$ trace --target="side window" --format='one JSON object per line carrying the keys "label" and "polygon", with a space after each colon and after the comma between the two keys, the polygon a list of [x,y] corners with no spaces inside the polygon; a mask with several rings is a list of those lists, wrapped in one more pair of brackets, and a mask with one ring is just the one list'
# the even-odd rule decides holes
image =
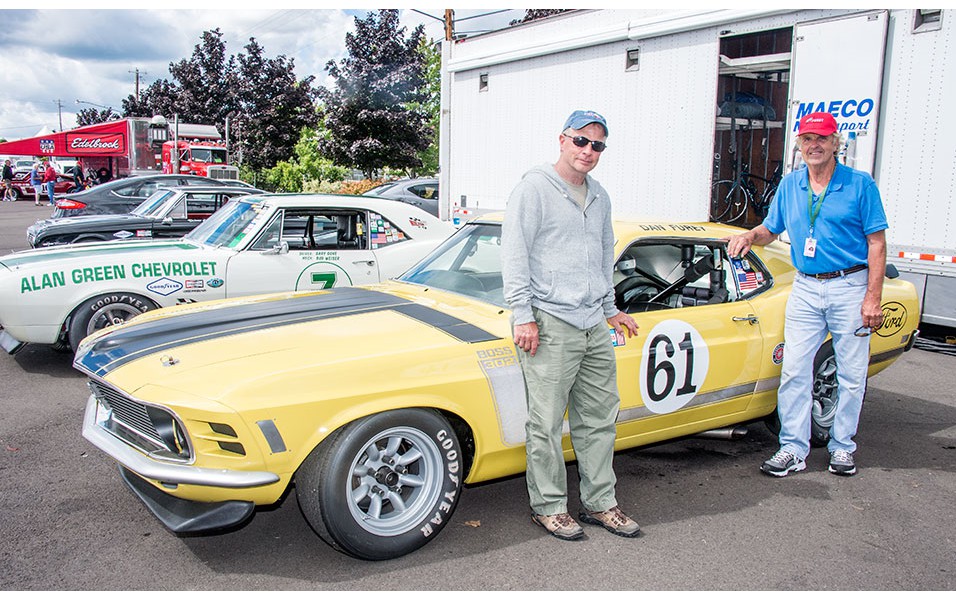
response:
{"label": "side window", "polygon": [[143,183],[139,186],[130,190],[129,195],[144,198],[149,196],[160,187],[159,182],[153,181],[148,181]]}
{"label": "side window", "polygon": [[368,228],[370,248],[374,249],[383,247],[406,240],[404,232],[383,216],[376,213],[370,213]]}
{"label": "side window", "polygon": [[171,210],[168,214],[168,216],[175,220],[185,220],[187,212],[186,203],[186,198],[181,198]]}
{"label": "side window", "polygon": [[432,199],[436,197],[438,189],[436,185],[420,184],[422,185],[411,186],[409,189],[410,192],[424,199]]}
{"label": "side window", "polygon": [[740,297],[747,298],[758,294],[771,286],[772,282],[769,273],[752,252],[743,259],[730,259],[731,267]]}
{"label": "side window", "polygon": [[200,193],[194,194],[190,193],[185,197],[186,203],[185,216],[176,218],[187,218],[193,220],[203,220],[209,217],[217,208],[216,193]]}
{"label": "side window", "polygon": [[286,210],[280,219],[274,220],[264,231],[252,248],[254,250],[265,250],[270,249],[280,242],[287,242],[290,251],[364,249],[368,247],[368,237],[363,213],[356,211]]}
{"label": "side window", "polygon": [[623,311],[631,313],[719,304],[739,300],[742,294],[738,282],[739,273],[726,254],[726,245],[718,241],[666,238],[639,240],[626,250],[618,260],[614,274],[616,305]]}

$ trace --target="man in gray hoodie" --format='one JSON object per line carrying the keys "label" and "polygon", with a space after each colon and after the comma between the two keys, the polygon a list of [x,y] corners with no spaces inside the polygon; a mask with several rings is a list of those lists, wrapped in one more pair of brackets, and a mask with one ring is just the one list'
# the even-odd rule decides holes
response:
{"label": "man in gray hoodie", "polygon": [[537,167],[527,172],[509,197],[503,228],[502,253],[505,298],[512,310],[513,335],[527,387],[528,419],[526,424],[527,478],[533,521],[561,540],[580,540],[585,534],[567,510],[567,477],[561,442],[565,410],[580,474],[581,520],[625,537],[639,536],[639,526],[618,507],[612,463],[619,398],[616,382],[616,362],[608,324],[619,334],[636,335],[638,327],[633,318],[615,308],[613,283],[614,243],[609,195],[588,173],[597,166],[608,134],[606,119],[594,111],[574,111],[559,134],[559,158],[554,164]]}

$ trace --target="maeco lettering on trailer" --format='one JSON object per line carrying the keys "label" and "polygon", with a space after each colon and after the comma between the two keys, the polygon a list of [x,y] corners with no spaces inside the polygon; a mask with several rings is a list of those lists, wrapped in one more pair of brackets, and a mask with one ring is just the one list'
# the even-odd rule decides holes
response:
{"label": "maeco lettering on trailer", "polygon": [[21,294],[74,285],[80,285],[98,282],[116,280],[167,277],[211,277],[217,275],[217,263],[213,261],[199,261],[197,262],[164,262],[134,263],[130,265],[107,265],[75,268],[69,271],[57,271],[35,275],[21,277]]}
{"label": "maeco lettering on trailer", "polygon": [[800,119],[805,115],[815,112],[828,112],[838,120],[838,132],[861,131],[869,130],[875,105],[874,100],[869,98],[859,99],[836,100],[800,103],[794,120],[793,132],[796,133],[798,128]]}

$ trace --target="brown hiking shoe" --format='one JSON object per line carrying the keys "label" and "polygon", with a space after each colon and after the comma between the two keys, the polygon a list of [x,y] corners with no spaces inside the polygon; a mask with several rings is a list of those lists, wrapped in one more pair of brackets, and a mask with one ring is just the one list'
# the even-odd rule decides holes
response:
{"label": "brown hiking shoe", "polygon": [[613,534],[625,537],[631,538],[639,536],[640,530],[638,523],[633,520],[620,510],[619,506],[615,506],[610,509],[600,512],[580,511],[579,518],[585,523],[601,526]]}
{"label": "brown hiking shoe", "polygon": [[563,513],[552,515],[539,515],[533,512],[532,517],[533,521],[544,528],[552,535],[562,540],[578,540],[584,537],[584,532],[580,525],[567,513]]}

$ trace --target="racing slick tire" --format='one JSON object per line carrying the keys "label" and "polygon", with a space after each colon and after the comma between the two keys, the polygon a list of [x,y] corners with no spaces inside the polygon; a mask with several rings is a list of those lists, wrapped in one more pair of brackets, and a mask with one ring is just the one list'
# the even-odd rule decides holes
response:
{"label": "racing slick tire", "polygon": [[155,304],[146,298],[132,293],[117,292],[98,295],[86,300],[74,310],[68,329],[68,337],[70,345],[75,352],[80,341],[93,332],[111,325],[123,323],[133,317],[152,309],[157,308]]}
{"label": "racing slick tire", "polygon": [[437,536],[450,519],[457,505],[463,475],[461,446],[449,422],[438,413],[429,409],[411,408],[390,411],[364,417],[339,429],[314,449],[296,473],[296,494],[301,510],[315,532],[336,550],[365,560],[382,560],[396,558],[418,549]]}
{"label": "racing slick tire", "polygon": [[19,189],[11,185],[10,194],[12,201],[17,201],[21,198],[21,193]]}
{"label": "racing slick tire", "polygon": [[[830,429],[834,420],[838,398],[838,386],[835,354],[833,348],[832,340],[828,340],[817,352],[814,359],[814,377],[812,385],[811,435],[810,440],[811,447],[825,447],[830,439]],[[779,434],[780,426],[779,416],[776,410],[765,418],[766,425],[775,435]]]}

